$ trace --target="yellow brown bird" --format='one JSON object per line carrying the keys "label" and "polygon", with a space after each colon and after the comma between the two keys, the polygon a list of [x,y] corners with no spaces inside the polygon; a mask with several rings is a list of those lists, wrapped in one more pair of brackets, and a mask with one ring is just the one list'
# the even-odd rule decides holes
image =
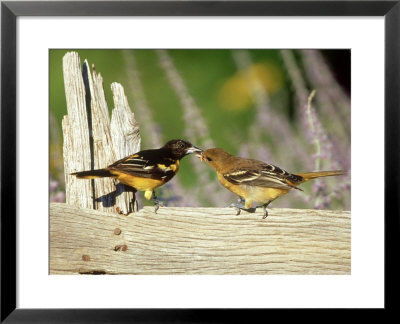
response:
{"label": "yellow brown bird", "polygon": [[117,161],[105,168],[101,169],[76,172],[70,174],[82,179],[93,179],[107,177],[115,178],[125,185],[139,191],[144,191],[144,197],[148,200],[152,199],[155,204],[155,212],[158,209],[161,203],[157,198],[154,190],[171,180],[178,172],[180,160],[185,156],[192,153],[200,153],[203,151],[185,140],[175,139],[169,141],[159,149],[151,149],[141,151]]}
{"label": "yellow brown bird", "polygon": [[348,173],[342,170],[332,171],[324,171],[292,174],[274,165],[253,159],[237,157],[220,148],[213,148],[205,151],[200,155],[200,159],[205,162],[216,171],[219,182],[226,188],[240,197],[240,203],[236,203],[229,205],[237,208],[239,214],[241,209],[251,209],[253,202],[257,202],[261,203],[264,210],[264,218],[268,217],[267,207],[272,201],[281,196],[288,193],[292,189],[302,190],[296,186],[313,179],[328,176],[336,176]]}

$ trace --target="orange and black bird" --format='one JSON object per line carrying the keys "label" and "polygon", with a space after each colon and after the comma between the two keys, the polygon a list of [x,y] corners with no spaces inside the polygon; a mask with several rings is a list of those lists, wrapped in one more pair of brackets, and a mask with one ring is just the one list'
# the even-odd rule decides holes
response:
{"label": "orange and black bird", "polygon": [[309,180],[320,177],[343,175],[347,173],[346,171],[326,171],[292,174],[274,165],[253,159],[237,157],[220,148],[213,148],[205,151],[201,154],[200,159],[208,164],[216,171],[219,182],[226,188],[240,197],[240,202],[229,205],[238,209],[238,215],[241,209],[251,209],[253,202],[257,202],[261,203],[264,210],[264,218],[268,217],[267,207],[271,202],[280,196],[286,194],[292,189],[302,190],[296,187]]}
{"label": "orange and black bird", "polygon": [[139,191],[144,191],[144,195],[147,200],[153,199],[155,206],[155,212],[160,205],[160,201],[156,197],[154,190],[172,179],[178,171],[180,160],[185,156],[192,153],[200,153],[203,151],[185,140],[175,139],[169,141],[159,149],[151,149],[141,151],[117,161],[105,168],[101,169],[70,173],[81,179],[92,179],[106,177],[112,177],[117,179],[122,183]]}

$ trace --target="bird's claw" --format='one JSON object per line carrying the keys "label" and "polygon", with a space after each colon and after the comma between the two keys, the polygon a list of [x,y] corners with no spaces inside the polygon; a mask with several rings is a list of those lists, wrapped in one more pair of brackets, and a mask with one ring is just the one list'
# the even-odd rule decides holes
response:
{"label": "bird's claw", "polygon": [[155,205],[154,207],[155,207],[154,211],[156,214],[159,208],[160,207],[164,207],[164,203],[158,199],[158,198],[155,193],[155,192],[154,190],[152,195],[153,197],[152,199]]}
{"label": "bird's claw", "polygon": [[272,202],[270,201],[266,203],[266,204],[255,207],[258,208],[262,207],[263,209],[264,214],[263,215],[263,219],[267,218],[268,216],[267,206]]}
{"label": "bird's claw", "polygon": [[237,210],[236,215],[240,215],[241,209],[242,208],[236,207]]}
{"label": "bird's claw", "polygon": [[164,207],[164,203],[163,202],[159,200],[155,200],[154,202],[155,204],[154,208],[155,207],[154,211],[156,214],[159,208],[160,207]]}
{"label": "bird's claw", "polygon": [[243,204],[237,203],[231,203],[231,204],[226,207],[228,207],[233,208],[231,207],[236,208],[237,212],[236,215],[240,215],[241,210],[246,208],[245,207]]}
{"label": "bird's claw", "polygon": [[228,207],[232,207],[237,209],[237,215],[239,215],[242,209],[250,213],[254,213],[256,210],[256,208],[262,207],[263,207],[264,211],[263,219],[267,217],[268,216],[267,207],[269,205],[270,201],[267,203],[263,205],[255,207],[255,208],[246,208],[245,205],[245,201],[243,198],[239,198],[237,203],[232,203],[227,206]]}

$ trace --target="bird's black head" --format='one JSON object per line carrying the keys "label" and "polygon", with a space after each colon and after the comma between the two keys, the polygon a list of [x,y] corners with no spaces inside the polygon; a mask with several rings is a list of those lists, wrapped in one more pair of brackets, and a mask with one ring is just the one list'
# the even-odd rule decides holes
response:
{"label": "bird's black head", "polygon": [[168,149],[173,156],[178,159],[182,159],[185,155],[193,153],[197,153],[199,154],[203,152],[202,150],[192,145],[191,143],[184,140],[179,139],[175,139],[167,142],[163,147],[163,148]]}

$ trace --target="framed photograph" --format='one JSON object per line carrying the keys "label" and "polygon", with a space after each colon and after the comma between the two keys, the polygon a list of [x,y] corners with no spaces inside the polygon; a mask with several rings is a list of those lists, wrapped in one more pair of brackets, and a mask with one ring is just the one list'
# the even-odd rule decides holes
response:
{"label": "framed photograph", "polygon": [[[394,309],[391,293],[398,282],[391,263],[391,249],[398,243],[398,216],[399,114],[399,27],[400,5],[398,1],[188,1],[64,2],[6,1],[1,4],[1,158],[1,320],[7,322],[177,322],[225,322],[240,309],[248,314],[279,308],[357,308]],[[83,142],[74,140],[86,132],[91,135]],[[101,236],[101,249],[90,246]],[[98,119],[109,111],[104,123]],[[73,117],[82,111],[85,117]]]}

